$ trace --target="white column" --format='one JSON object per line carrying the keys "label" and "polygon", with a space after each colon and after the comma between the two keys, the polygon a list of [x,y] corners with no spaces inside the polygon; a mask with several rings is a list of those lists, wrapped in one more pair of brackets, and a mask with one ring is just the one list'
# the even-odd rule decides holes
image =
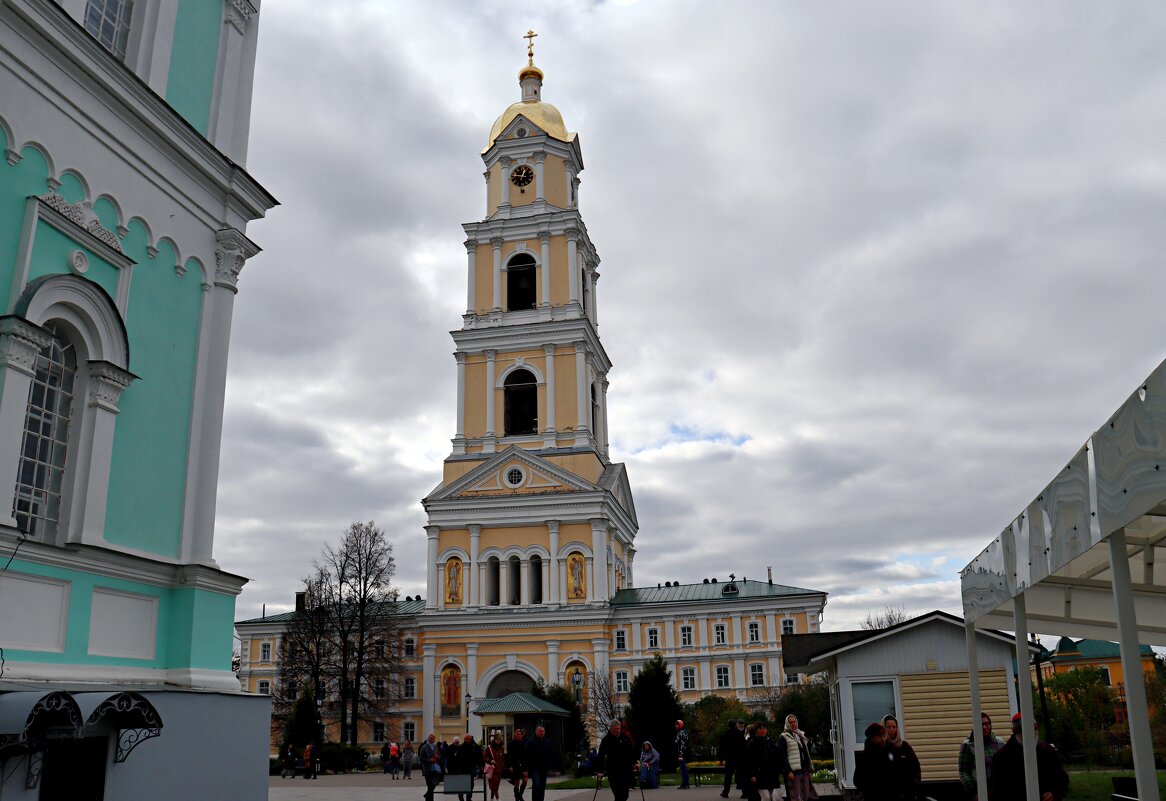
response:
{"label": "white column", "polygon": [[541,152],[533,154],[535,175],[536,193],[536,202],[545,202],[545,193],[544,166],[546,154]]}
{"label": "white column", "polygon": [[[1136,619],[1125,528],[1112,532],[1108,540],[1119,647],[1125,683],[1125,701],[1139,798],[1150,799],[1157,796],[1157,783],[1153,748],[1139,646],[1139,636]],[[1147,553],[1153,549],[1146,547]]]}
{"label": "white column", "polygon": [[540,603],[545,605],[553,602],[548,594],[551,571],[550,560],[542,560],[540,564],[540,579],[541,599]]}
{"label": "white column", "polygon": [[576,367],[577,419],[575,430],[575,445],[588,445],[589,435],[589,421],[590,393],[586,378],[586,359],[585,342],[574,342]]}
{"label": "white column", "polygon": [[592,550],[596,564],[595,567],[596,593],[593,600],[607,601],[610,596],[608,581],[608,545],[607,541],[608,527],[607,521],[600,519],[594,519],[590,521],[592,529]]}
{"label": "white column", "polygon": [[605,375],[600,379],[600,410],[601,432],[597,432],[597,437],[601,443],[602,449],[605,454],[609,452],[610,446],[608,422],[608,413],[607,394],[609,383]]}
{"label": "white column", "polygon": [[560,663],[560,656],[559,651],[560,645],[560,641],[556,640],[548,640],[546,643],[547,647],[548,661],[548,674],[545,678],[548,684],[561,683],[561,676],[559,675]]}
{"label": "white column", "polygon": [[[987,800],[986,774],[986,753],[982,735],[981,717],[982,713],[980,690],[976,631],[974,623],[965,623],[965,634],[969,675],[969,686],[972,704],[972,727],[975,755],[976,796]],[[980,782],[984,782],[983,788]]]}
{"label": "white column", "polygon": [[504,607],[509,606],[509,560],[504,557],[499,557],[499,606]]}
{"label": "white column", "polygon": [[587,572],[588,585],[587,592],[587,601],[595,601],[598,597],[596,589],[596,559],[592,556],[586,556],[585,561]]}
{"label": "white column", "polygon": [[200,430],[196,439],[192,430],[191,446],[199,450],[197,461],[197,495],[186,500],[194,502],[195,506],[190,558],[192,562],[217,567],[212,557],[227,364],[233,308],[239,275],[246,260],[260,249],[236,229],[224,229],[215,233],[217,241],[215,279],[208,298],[210,323],[207,329],[208,337],[199,347],[206,346],[208,356],[202,376],[203,393],[195,393],[202,407],[193,409],[193,417],[198,418]]}
{"label": "white column", "polygon": [[216,70],[218,77],[213,92],[207,138],[231,159],[241,164],[246,162],[247,118],[250,107],[250,90],[247,79],[247,27],[256,10],[248,3],[225,3]]}
{"label": "white column", "polygon": [[597,286],[600,275],[597,270],[597,263],[589,262],[591,279],[590,296],[591,303],[590,318],[594,327],[598,330],[598,322],[597,311],[598,307],[597,298]]}
{"label": "white column", "polygon": [[[29,392],[35,370],[35,362],[40,350],[52,341],[52,337],[40,328],[15,317],[0,318],[0,485],[10,496],[16,485],[23,442]],[[10,503],[0,504],[0,524],[15,528],[17,524]]]}
{"label": "white column", "polygon": [[427,588],[426,609],[438,608],[438,604],[443,596],[442,589],[440,585],[438,565],[437,566],[440,530],[438,526],[426,526],[427,540]]}
{"label": "white column", "polygon": [[[502,260],[501,251],[503,240],[496,237],[491,239],[492,250],[493,254],[493,277],[492,300],[492,309],[495,311],[501,311],[501,262]],[[506,182],[506,186],[509,186],[509,182]]]}
{"label": "white column", "polygon": [[[1021,682],[1018,701],[1022,717],[1023,735],[1022,742],[1024,758],[1027,801],[1040,801],[1036,756],[1036,731],[1034,727],[1035,721],[1028,667],[1028,634],[1025,597],[1022,593],[1018,593],[1013,600],[1014,611],[1015,663],[1019,682]],[[980,732],[978,724],[972,731]],[[1018,675],[1023,672],[1023,679]]]}
{"label": "white column", "polygon": [[117,402],[122,392],[134,378],[132,374],[107,362],[89,362],[86,366],[88,377],[87,397],[83,401],[91,411],[80,419],[81,429],[78,441],[80,446],[74,455],[75,468],[77,472],[67,540],[73,543],[103,544],[110,470],[109,449],[113,443],[115,420],[118,411]]}
{"label": "white column", "polygon": [[661,624],[663,628],[664,638],[664,646],[669,653],[675,653],[675,635],[676,621],[673,619],[663,620]]}
{"label": "white column", "polygon": [[565,175],[568,192],[568,208],[577,208],[577,198],[574,185],[574,173],[570,166],[568,165],[565,170]]}
{"label": "white column", "polygon": [[609,558],[607,561],[608,566],[607,573],[607,595],[609,597],[615,593],[616,589],[615,563],[614,558]]}
{"label": "white column", "polygon": [[580,287],[577,245],[578,230],[573,228],[566,231],[567,241],[567,270],[569,286],[569,296],[568,303],[578,309],[580,305],[579,293]]}
{"label": "white column", "polygon": [[585,316],[594,321],[592,316],[593,300],[593,288],[591,272],[590,273],[589,264],[582,270],[583,296],[584,306],[583,311]]}
{"label": "white column", "polygon": [[478,240],[470,239],[465,242],[467,253],[468,268],[467,271],[467,314],[472,314],[476,313],[477,306],[476,295],[476,251],[478,244]]}
{"label": "white column", "polygon": [[530,563],[529,559],[521,559],[519,564],[520,603],[524,607],[530,605],[530,587],[531,583],[530,570]]}
{"label": "white column", "polygon": [[560,604],[565,601],[560,595],[560,584],[559,580],[560,574],[559,543],[559,521],[552,520],[547,522],[550,557],[548,561],[550,566],[549,597],[550,602],[554,604]]}
{"label": "white column", "polygon": [[481,588],[479,562],[480,538],[481,526],[477,524],[469,524],[470,540],[470,563],[464,573],[467,578],[471,577],[471,585],[467,588],[466,599],[467,604],[473,607],[481,606]]}
{"label": "white column", "polygon": [[631,647],[633,655],[639,655],[641,648],[641,635],[642,621],[636,621],[631,624]]}
{"label": "white column", "polygon": [[701,657],[698,667],[699,671],[699,689],[703,691],[707,691],[712,688],[712,682],[709,657]]}
{"label": "white column", "polygon": [[[465,691],[473,698],[471,704],[475,709],[477,704],[484,696],[484,688],[477,688],[477,661],[478,643],[466,643],[467,657],[467,667],[465,679]],[[468,705],[466,710],[467,718],[467,733],[473,734],[479,742],[482,734],[481,717],[470,713],[470,708]]]}
{"label": "white column", "polygon": [[735,677],[734,682],[734,687],[739,697],[741,696],[742,692],[747,685],[745,675],[745,665],[743,657],[738,657],[733,660]]}
{"label": "white column", "polygon": [[418,739],[424,741],[428,734],[434,732],[434,708],[438,695],[435,691],[435,666],[436,644],[426,644],[422,646],[423,656],[423,667],[421,685],[423,711],[422,712],[422,732],[418,732]]}
{"label": "white column", "polygon": [[548,307],[551,305],[551,289],[550,248],[550,235],[549,231],[539,231],[542,282],[541,291],[541,305]]}
{"label": "white column", "polygon": [[510,205],[510,188],[511,184],[509,178],[510,167],[512,163],[509,158],[503,158],[499,160],[500,170],[501,192],[501,201],[499,205],[500,209],[509,209]]}
{"label": "white column", "polygon": [[627,588],[635,588],[634,577],[634,558],[636,551],[634,548],[629,547],[627,550]]}
{"label": "white column", "polygon": [[[483,352],[486,357],[486,417],[485,436],[492,439],[495,434],[495,380],[495,366],[496,350],[487,350]],[[493,442],[488,442],[487,447],[487,452],[493,452]]]}
{"label": "white column", "polygon": [[742,637],[742,623],[740,615],[735,615],[730,618],[731,626],[731,638],[730,642],[736,647],[740,647],[744,641]]}
{"label": "white column", "polygon": [[[454,353],[456,364],[456,379],[457,395],[455,440],[465,440],[465,395],[466,355],[463,351]],[[459,452],[464,453],[464,441]]]}
{"label": "white column", "polygon": [[545,393],[546,409],[546,426],[544,430],[544,447],[549,448],[555,447],[557,443],[557,434],[555,409],[556,401],[555,384],[555,345],[546,343],[543,347],[545,356],[545,371],[546,389]]}

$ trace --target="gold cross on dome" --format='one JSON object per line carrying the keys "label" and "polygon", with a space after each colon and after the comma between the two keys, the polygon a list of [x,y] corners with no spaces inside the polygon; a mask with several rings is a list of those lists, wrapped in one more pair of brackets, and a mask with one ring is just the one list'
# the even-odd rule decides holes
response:
{"label": "gold cross on dome", "polygon": [[528,59],[533,60],[533,39],[539,35],[529,28],[528,33],[522,37],[528,39]]}

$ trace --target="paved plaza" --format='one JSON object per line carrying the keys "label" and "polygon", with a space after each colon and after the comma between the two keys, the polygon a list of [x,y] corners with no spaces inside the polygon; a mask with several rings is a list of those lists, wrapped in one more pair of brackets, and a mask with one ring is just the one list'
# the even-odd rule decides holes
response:
{"label": "paved plaza", "polygon": [[[418,775],[409,780],[391,780],[386,774],[358,774],[328,775],[312,780],[272,777],[269,782],[269,801],[422,801],[425,785]],[[643,792],[645,801],[720,801],[720,784],[682,790],[668,786]],[[591,801],[595,790],[547,790],[546,801]],[[837,790],[831,785],[817,784],[816,788],[821,796],[837,795]],[[606,787],[598,793],[597,801],[612,801],[612,794]],[[444,796],[437,792],[434,801],[453,801],[455,796]],[[512,801],[513,793],[501,792],[499,801]],[[639,791],[633,789],[628,801],[641,801]],[[530,793],[529,789],[524,797],[529,801]],[[732,801],[738,798],[735,792],[731,797]],[[474,799],[481,799],[480,790]],[[510,789],[504,784],[503,791]]]}

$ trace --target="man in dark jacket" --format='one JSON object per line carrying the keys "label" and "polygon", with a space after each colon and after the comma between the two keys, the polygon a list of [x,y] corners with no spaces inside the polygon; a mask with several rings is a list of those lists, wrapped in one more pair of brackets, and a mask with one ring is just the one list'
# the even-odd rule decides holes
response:
{"label": "man in dark jacket", "polygon": [[628,740],[621,736],[621,726],[619,720],[613,720],[608,732],[601,741],[595,762],[597,782],[606,774],[615,801],[627,801],[632,778],[636,763],[636,756],[634,748]]}
{"label": "man in dark jacket", "polygon": [[[994,801],[1026,801],[1026,786],[1023,747],[1023,729],[1021,716],[1018,712],[1012,719],[1012,736],[993,758],[991,764],[989,784],[989,797]],[[1069,778],[1062,766],[1059,754],[1053,746],[1038,739],[1036,745],[1038,791],[1041,801],[1062,801],[1068,790]]]}
{"label": "man in dark jacket", "polygon": [[[472,734],[466,733],[462,742],[449,757],[449,774],[468,774],[472,776],[477,776],[483,763],[483,752],[479,744],[475,740]],[[472,801],[474,795],[470,794],[459,794],[459,801]]]}
{"label": "man in dark jacket", "polygon": [[558,765],[558,750],[552,741],[546,737],[545,727],[537,725],[533,739],[528,740],[525,751],[525,774],[529,776],[532,792],[532,801],[544,801],[547,777],[551,769]]}
{"label": "man in dark jacket", "polygon": [[746,777],[748,796],[752,801],[771,801],[780,782],[781,768],[781,760],[775,745],[768,737],[767,726],[763,720],[752,727],[752,735],[746,744],[744,756],[744,773]]}
{"label": "man in dark jacket", "polygon": [[527,777],[525,765],[525,754],[524,729],[518,728],[514,732],[506,757],[506,769],[513,787],[515,801],[525,801],[523,796],[527,783]]}
{"label": "man in dark jacket", "polygon": [[442,772],[441,755],[437,744],[435,735],[431,733],[418,750],[418,756],[426,785],[426,790],[424,797],[426,801],[433,801],[435,787],[441,780]]}
{"label": "man in dark jacket", "polygon": [[675,724],[676,729],[675,742],[675,747],[679,770],[682,778],[678,789],[689,789],[689,780],[687,764],[689,747],[689,732],[685,729],[683,720],[677,720]]}
{"label": "man in dark jacket", "polygon": [[724,779],[722,797],[727,799],[735,777],[739,769],[741,755],[745,744],[744,731],[744,721],[735,719],[730,721],[728,726],[720,741],[720,755],[724,763]]}
{"label": "man in dark jacket", "polygon": [[886,743],[886,728],[880,723],[875,722],[868,725],[865,731],[864,749],[856,755],[856,764],[854,774],[854,784],[863,794],[864,801],[899,801],[900,796],[896,784],[895,768]]}

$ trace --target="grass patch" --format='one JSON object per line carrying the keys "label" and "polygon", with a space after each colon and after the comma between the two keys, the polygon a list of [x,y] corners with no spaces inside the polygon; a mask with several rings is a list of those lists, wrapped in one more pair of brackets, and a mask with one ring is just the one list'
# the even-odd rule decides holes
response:
{"label": "grass patch", "polygon": [[[555,782],[548,781],[547,788],[564,790],[579,789],[595,790],[596,782],[594,776],[578,778],[570,778]],[[660,774],[659,779],[660,786],[678,786],[680,781],[678,774]],[[600,786],[605,789],[609,789],[609,784],[605,777]]]}
{"label": "grass patch", "polygon": [[[1125,776],[1133,776],[1133,771],[1070,771],[1070,785],[1066,801],[1109,801],[1113,791],[1112,777],[1116,775]],[[1166,792],[1166,771],[1157,771],[1158,778],[1159,796]]]}

